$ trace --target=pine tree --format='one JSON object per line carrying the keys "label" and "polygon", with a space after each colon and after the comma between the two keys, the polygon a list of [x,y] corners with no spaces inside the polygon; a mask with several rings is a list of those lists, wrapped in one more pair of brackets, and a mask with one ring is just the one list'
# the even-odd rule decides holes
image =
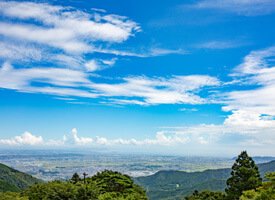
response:
{"label": "pine tree", "polygon": [[75,184],[81,180],[78,174],[76,173],[74,173],[70,181],[74,184]]}
{"label": "pine tree", "polygon": [[225,191],[226,191],[227,197],[228,200],[239,200],[239,198],[242,194],[243,191],[248,190],[255,189],[262,184],[262,180],[257,166],[251,157],[249,157],[246,151],[243,151],[238,157],[232,167],[231,177],[227,180],[227,187]]}

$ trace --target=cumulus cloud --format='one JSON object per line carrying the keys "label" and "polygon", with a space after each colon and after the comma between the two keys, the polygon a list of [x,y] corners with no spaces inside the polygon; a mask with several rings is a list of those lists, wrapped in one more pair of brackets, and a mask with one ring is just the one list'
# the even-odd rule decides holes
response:
{"label": "cumulus cloud", "polygon": [[253,51],[246,56],[241,64],[237,66],[231,76],[235,79],[242,79],[242,85],[249,86],[249,89],[242,89],[223,93],[221,98],[224,105],[222,109],[229,113],[222,126],[223,130],[231,133],[235,133],[247,136],[251,138],[247,140],[248,144],[263,144],[261,145],[275,144],[275,100],[275,89],[275,65],[274,67],[275,50],[274,46],[257,51]]}
{"label": "cumulus cloud", "polygon": [[73,141],[74,141],[76,145],[85,145],[90,144],[94,141],[93,140],[92,138],[84,137],[79,137],[77,131],[76,127],[75,129],[74,127],[72,130]]}
{"label": "cumulus cloud", "polygon": [[[244,58],[244,62],[237,66],[232,75],[235,78],[244,78],[245,84],[255,87],[252,89],[235,91],[229,92],[224,94],[226,104],[222,109],[226,111],[242,110],[241,114],[242,113],[246,112],[255,118],[260,124],[267,118],[261,118],[261,115],[275,116],[275,98],[273,94],[275,93],[275,68],[273,60],[275,57],[275,47],[271,47],[266,49],[257,51],[253,51],[248,55]],[[258,117],[254,116],[258,114]]]}
{"label": "cumulus cloud", "polygon": [[29,132],[26,132],[19,136],[15,136],[14,138],[8,139],[0,139],[0,144],[5,145],[17,146],[20,145],[32,145],[30,146],[40,145],[44,142],[42,137],[41,136],[37,136],[33,135]]}
{"label": "cumulus cloud", "polygon": [[78,146],[90,146],[90,147],[98,145],[106,145],[110,146],[123,145],[153,145],[168,146],[178,144],[184,144],[188,142],[190,138],[176,135],[177,134],[167,134],[163,132],[157,132],[154,138],[146,138],[142,140],[138,140],[133,138],[131,139],[124,139],[120,138],[110,139],[103,137],[98,136],[92,137],[85,137],[79,136],[76,128],[71,129],[71,134],[67,135],[64,135],[62,139],[56,140],[53,139],[45,140],[40,136],[36,136],[28,132],[26,132],[20,136],[15,136],[14,138],[6,139],[0,139],[0,144],[4,145],[13,146],[19,146],[17,145],[25,146],[29,146],[29,145],[33,146],[37,145],[48,146],[57,146],[62,147],[71,146],[69,147]]}
{"label": "cumulus cloud", "polygon": [[151,138],[147,138],[142,140],[133,139],[135,138],[129,139],[118,138],[114,139],[110,139],[103,137],[97,136],[93,138],[91,137],[79,137],[77,133],[77,129],[75,127],[73,130],[72,128],[73,143],[79,145],[107,145],[111,146],[120,145],[154,145],[167,146],[177,144],[183,144],[188,142],[188,138],[186,137],[182,137],[172,134],[166,134],[163,132],[157,132],[155,136],[155,138],[149,139]]}

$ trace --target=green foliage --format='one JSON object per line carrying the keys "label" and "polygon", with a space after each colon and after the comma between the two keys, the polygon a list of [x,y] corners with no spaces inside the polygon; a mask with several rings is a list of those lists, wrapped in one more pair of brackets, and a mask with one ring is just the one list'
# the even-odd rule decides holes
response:
{"label": "green foliage", "polygon": [[30,200],[44,200],[48,199],[55,200],[63,200],[75,199],[75,198],[77,194],[77,189],[72,183],[66,182],[56,181],[51,182],[42,184],[37,184],[32,186],[25,191],[24,194],[29,197]]}
{"label": "green foliage", "polygon": [[[191,172],[189,173],[181,171],[160,171],[155,174],[149,176],[134,178],[135,182],[145,188],[148,196],[150,200],[176,200],[180,199],[184,196],[191,195],[194,190],[202,191],[206,190],[215,191],[223,191],[226,187],[226,181],[230,176],[231,169],[217,169],[215,170],[208,170],[201,172]],[[271,162],[259,164],[259,170],[262,176],[266,173],[271,171],[275,171],[275,161],[271,161]]]}
{"label": "green foliage", "polygon": [[108,193],[114,198],[118,199],[122,198],[123,199],[138,199],[143,200],[147,199],[147,198],[143,189],[134,183],[132,179],[128,176],[122,174],[118,172],[114,172],[107,170],[104,171],[96,174],[96,175],[89,179],[87,179],[87,182],[91,182],[94,183],[99,193],[100,198],[102,199],[106,198],[106,199],[110,198],[105,197],[107,192]]}
{"label": "green foliage", "polygon": [[232,167],[231,177],[227,180],[227,187],[225,191],[226,191],[227,197],[228,200],[239,200],[240,196],[241,196],[243,191],[254,189],[258,188],[262,183],[262,179],[260,178],[260,174],[257,166],[251,157],[249,157],[246,151],[243,151],[238,157]]}
{"label": "green foliage", "polygon": [[18,192],[21,190],[15,185],[13,185],[13,184],[3,180],[0,180],[0,191],[9,191]]}
{"label": "green foliage", "polygon": [[266,178],[270,181],[266,182],[264,182],[262,186],[259,187],[254,190],[250,190],[243,192],[242,197],[241,195],[240,200],[274,200],[275,198],[275,172],[270,173],[266,174]]}
{"label": "green foliage", "polygon": [[28,187],[36,183],[43,182],[40,180],[35,178],[30,175],[20,172],[7,166],[0,163],[0,192],[7,192],[5,191],[17,192],[27,188]]}
{"label": "green foliage", "polygon": [[224,200],[225,198],[225,194],[221,192],[217,192],[207,191],[197,192],[199,191],[195,190],[192,195],[185,197],[185,200]]}
{"label": "green foliage", "polygon": [[4,192],[0,192],[0,200],[27,200],[29,199],[25,196],[22,196],[22,194],[14,192],[8,192],[2,193]]}
{"label": "green foliage", "polygon": [[150,200],[171,200],[180,199],[184,196],[189,195],[195,190],[201,191],[206,190],[219,191],[223,191],[226,186],[226,180],[230,174],[230,169],[218,169],[216,170],[208,170],[201,172],[189,172],[191,173],[180,171],[160,171],[155,174],[150,176],[142,177],[135,178],[136,183],[146,188],[147,194]]}
{"label": "green foliage", "polygon": [[80,176],[76,173],[75,172],[70,180],[73,184],[75,184],[79,182],[80,180],[81,182],[81,180]]}
{"label": "green foliage", "polygon": [[117,172],[107,171],[103,171],[92,177],[86,179],[86,183],[82,180],[73,183],[72,181],[53,181],[51,182],[33,185],[24,192],[24,195],[29,197],[29,200],[45,200],[49,199],[54,200],[106,200],[110,199],[125,200],[147,200],[146,194],[140,187],[133,183],[130,177]]}

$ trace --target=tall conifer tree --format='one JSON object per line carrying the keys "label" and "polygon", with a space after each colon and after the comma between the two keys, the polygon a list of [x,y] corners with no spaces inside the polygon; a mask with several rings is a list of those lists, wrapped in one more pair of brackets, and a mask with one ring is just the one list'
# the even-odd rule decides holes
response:
{"label": "tall conifer tree", "polygon": [[242,194],[243,191],[248,190],[255,189],[262,184],[262,180],[257,166],[251,157],[249,157],[246,151],[243,151],[238,157],[232,167],[231,177],[227,180],[227,187],[225,191],[226,191],[227,197],[228,200],[239,200],[239,198]]}

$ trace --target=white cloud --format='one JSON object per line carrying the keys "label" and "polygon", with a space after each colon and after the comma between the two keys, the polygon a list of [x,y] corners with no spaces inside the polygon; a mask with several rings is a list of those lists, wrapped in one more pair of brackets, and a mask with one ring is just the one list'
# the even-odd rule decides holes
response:
{"label": "white cloud", "polygon": [[[236,82],[245,88],[241,90],[228,92],[222,94],[221,101],[224,105],[222,109],[227,112],[230,112],[220,127],[216,126],[217,130],[219,130],[221,126],[220,134],[226,133],[231,134],[233,133],[250,137],[242,144],[253,145],[266,145],[275,144],[275,133],[274,135],[275,127],[275,95],[275,71],[274,61],[275,55],[275,47],[271,47],[266,49],[255,51],[253,51],[244,58],[243,62],[235,68],[234,72],[231,76],[236,79],[241,78],[242,83]],[[246,88],[250,85],[249,89]]]}
{"label": "white cloud", "polygon": [[218,40],[214,40],[212,41],[202,42],[193,46],[197,47],[195,48],[204,49],[227,49],[236,48],[244,45],[244,42],[238,41],[226,41]]}
{"label": "white cloud", "polygon": [[176,135],[172,134],[166,134],[163,132],[157,132],[155,138],[151,139],[147,138],[148,139],[138,140],[133,138],[131,139],[123,139],[121,138],[109,139],[102,137],[97,136],[93,138],[91,137],[83,137],[79,136],[76,128],[73,128],[70,135],[66,136],[59,140],[49,139],[51,140],[45,140],[40,136],[35,136],[28,132],[26,132],[20,136],[16,136],[10,139],[0,139],[0,144],[4,145],[13,146],[23,145],[28,146],[28,145],[57,146],[63,147],[70,146],[70,147],[77,146],[89,146],[91,147],[97,145],[107,145],[111,146],[122,145],[153,145],[168,146],[178,144],[184,144],[188,142],[190,138]]}
{"label": "white cloud", "polygon": [[273,46],[266,49],[255,51],[253,51],[245,57],[243,63],[236,67],[235,71],[236,73],[232,75],[235,76],[254,75],[259,75],[263,73],[267,73],[268,68],[270,68],[270,69],[272,73],[272,66],[270,67],[269,60],[272,61],[273,57],[274,59],[275,51],[275,47]]}
{"label": "white cloud", "polygon": [[[174,134],[180,137],[189,137],[189,144],[196,145],[199,149],[201,145],[211,145],[213,148],[222,145],[223,143],[225,148],[231,146],[249,148],[254,146],[265,147],[268,149],[275,144],[275,136],[274,134],[275,128],[274,124],[266,126],[265,125],[259,126],[258,124],[248,123],[230,123],[233,121],[227,120],[222,124],[218,125],[212,124],[200,124],[191,126],[179,127],[163,127],[162,130],[165,134]],[[255,141],[252,144],[251,141]],[[275,153],[274,151],[270,153]],[[232,138],[231,140],[228,138]]]}
{"label": "white cloud", "polygon": [[196,108],[180,108],[179,111],[186,112],[196,112],[199,110]]}
{"label": "white cloud", "polygon": [[226,111],[239,110],[249,113],[253,116],[258,115],[259,123],[262,123],[261,115],[266,115],[275,116],[275,95],[271,95],[275,93],[275,68],[273,60],[275,57],[275,47],[271,47],[266,49],[252,52],[244,58],[244,62],[237,67],[232,75],[235,78],[245,78],[247,86],[248,85],[254,86],[254,89],[242,90],[229,92],[224,94],[226,105],[222,108]]}
{"label": "white cloud", "polygon": [[[237,137],[233,140],[235,146],[248,148],[252,146],[262,148],[271,146],[275,144],[275,95],[275,68],[274,64],[275,52],[274,46],[269,48],[252,52],[244,58],[243,62],[234,69],[234,73],[230,76],[235,79],[241,78],[242,82],[234,82],[241,87],[244,86],[242,90],[227,92],[221,94],[217,93],[213,94],[221,98],[216,102],[221,102],[223,105],[222,109],[229,114],[221,125],[202,124],[186,127],[179,127],[163,128],[164,133],[173,133],[179,135],[192,135],[189,140],[196,141],[200,144],[218,145],[219,143],[228,142],[223,140],[224,137]],[[250,89],[246,89],[248,85]],[[243,139],[235,139],[240,137]]]}
{"label": "white cloud", "polygon": [[32,60],[39,61],[42,59],[42,50],[34,45],[14,44],[16,43],[10,42],[6,42],[0,41],[0,57],[10,60],[15,60],[28,61]]}
{"label": "white cloud", "polygon": [[170,54],[176,54],[183,55],[188,53],[187,51],[180,49],[172,49],[156,48],[151,48],[149,51],[149,52],[141,54],[141,58],[143,54],[143,57],[145,57],[160,56]]}
{"label": "white cloud", "polygon": [[[93,71],[96,69],[104,69],[108,66],[113,66],[116,58],[101,59],[95,58],[89,58],[87,61],[87,54],[91,55],[91,53],[108,54],[107,56],[124,56],[147,57],[164,55],[169,54],[185,54],[186,52],[182,50],[175,50],[160,48],[152,48],[148,50],[126,50],[122,51],[118,44],[124,42],[141,30],[140,25],[124,16],[109,14],[101,10],[93,9],[89,12],[87,12],[71,7],[52,5],[45,3],[10,1],[2,1],[0,4],[0,13],[6,20],[0,19],[0,35],[3,36],[0,40],[0,57],[12,61],[16,60],[21,62],[23,61],[41,61],[50,63],[55,66]],[[116,44],[115,48],[111,45]]]}
{"label": "white cloud", "polygon": [[71,147],[79,147],[83,146],[87,147],[108,146],[108,148],[117,147],[123,148],[124,147],[138,148],[141,146],[144,148],[152,147],[161,148],[176,148],[177,150],[192,149],[198,151],[205,149],[209,150],[210,145],[212,150],[225,148],[225,150],[233,146],[239,150],[246,149],[253,150],[259,153],[268,151],[269,153],[274,154],[274,152],[270,152],[270,148],[275,144],[275,134],[274,136],[275,127],[270,126],[267,128],[251,126],[245,126],[238,124],[225,123],[220,125],[208,124],[204,124],[181,127],[162,127],[160,131],[157,132],[153,138],[136,139],[134,138],[129,139],[123,138],[112,138],[112,139],[100,136],[86,137],[79,136],[76,128],[72,129],[71,134],[63,136],[61,139],[53,139],[45,140],[40,136],[35,136],[28,132],[26,132],[20,136],[17,136],[10,139],[0,139],[0,144],[8,146],[40,146],[55,147],[57,146],[61,148]]}
{"label": "white cloud", "polygon": [[168,146],[178,144],[184,144],[188,142],[190,140],[186,137],[181,137],[177,135],[171,134],[166,134],[163,132],[157,132],[155,136],[155,138],[151,139],[147,138],[142,140],[138,140],[133,138],[131,139],[124,139],[120,138],[114,139],[108,139],[104,137],[101,137],[97,136],[93,138],[89,137],[80,137],[78,136],[76,128],[74,128],[73,130],[72,128],[73,143],[77,145],[107,145],[111,146],[122,145],[153,145]]}
{"label": "white cloud", "polygon": [[58,68],[28,68],[14,69],[13,66],[8,63],[4,63],[1,69],[0,70],[1,84],[5,86],[6,84],[8,89],[9,88],[16,89],[28,84],[28,82],[32,81],[36,81],[43,82],[60,86],[74,86],[78,84],[86,84],[90,82],[87,79],[87,75],[84,73],[80,71],[68,69]]}
{"label": "white cloud", "polygon": [[133,51],[129,50],[120,50],[109,48],[108,49],[104,48],[94,47],[93,50],[95,52],[107,54],[110,54],[118,56],[138,57],[143,58],[161,56],[172,54],[184,55],[189,53],[185,50],[179,49],[173,49],[157,48],[155,47],[147,49],[141,49]]}
{"label": "white cloud", "polygon": [[[125,17],[116,15],[102,15],[98,14],[94,15],[69,7],[55,6],[44,3],[22,2],[14,2],[0,2],[0,11],[3,16],[20,19],[23,23],[14,23],[0,22],[0,34],[12,38],[39,43],[62,49],[68,52],[84,52],[91,51],[90,42],[98,41],[113,42],[122,42],[126,40],[136,32],[140,30],[140,27],[134,22]],[[29,24],[24,22],[31,19],[38,21],[43,24],[41,26],[36,23]]]}
{"label": "white cloud", "polygon": [[90,144],[94,141],[93,140],[92,138],[84,137],[79,137],[77,131],[77,130],[78,129],[74,128],[73,127],[72,132],[73,139],[76,145],[85,145]]}
{"label": "white cloud", "polygon": [[[97,84],[91,82],[89,78],[93,75],[92,72],[96,72],[114,66],[119,56],[131,56],[146,57],[170,54],[181,54],[186,52],[179,50],[173,50],[158,48],[154,48],[144,51],[136,52],[117,50],[118,44],[124,42],[141,30],[140,26],[135,22],[126,17],[95,10],[87,12],[75,8],[62,6],[52,5],[45,3],[10,1],[2,1],[0,4],[0,13],[4,18],[0,20],[0,54],[0,58],[2,58],[4,63],[2,68],[0,68],[0,88],[13,89],[21,92],[36,93],[41,93],[59,96],[69,96],[94,98],[100,96],[113,96],[108,94],[110,92],[99,89],[103,87],[101,83]],[[138,100],[126,99],[125,100],[119,99],[117,103],[138,103]],[[7,70],[3,70],[8,64],[11,67]],[[97,57],[91,55],[93,52],[99,54]],[[109,85],[115,87],[121,87],[111,83]],[[103,60],[101,54],[107,54]],[[128,83],[127,77],[122,83]],[[46,64],[50,67],[39,67]],[[9,63],[12,62],[15,67],[12,67]],[[116,49],[111,45],[115,43]],[[148,103],[141,101],[143,105]],[[135,98],[140,95],[134,95]]]}
{"label": "white cloud", "polygon": [[97,60],[91,60],[85,63],[86,70],[87,69],[89,71],[95,71],[99,69],[100,67],[96,61]]}
{"label": "white cloud", "polygon": [[212,9],[230,12],[235,13],[239,15],[252,16],[263,15],[273,13],[275,10],[275,2],[272,0],[225,0],[221,1],[217,0],[202,0],[191,6],[198,9]]}
{"label": "white cloud", "polygon": [[[112,14],[100,13],[95,10],[87,12],[71,7],[52,5],[45,3],[10,1],[2,1],[0,4],[0,13],[5,19],[0,19],[0,50],[0,57],[7,61],[11,61],[14,63],[21,63],[25,61],[24,66],[33,66],[33,62],[40,63],[48,63],[48,66],[67,68],[91,71],[101,70],[114,65],[117,58],[114,58],[112,51],[108,50],[112,48],[112,44],[116,44],[118,48],[120,43],[124,42],[141,30],[138,24],[126,17]],[[116,55],[124,56],[124,53],[114,49]],[[108,54],[105,59],[99,59],[101,54]],[[92,53],[99,53],[98,57],[91,57]],[[136,56],[135,53],[125,52],[127,55]]]}
{"label": "white cloud", "polygon": [[[219,80],[214,77],[203,75],[175,76],[166,78],[161,77],[151,78],[143,76],[122,78],[119,83],[95,83],[90,80],[89,74],[78,70],[59,68],[37,68],[21,68],[17,69],[8,63],[4,63],[0,71],[0,88],[12,89],[22,92],[40,93],[49,94],[57,96],[97,98],[105,98],[107,102],[115,104],[136,104],[140,105],[163,104],[202,104],[207,103],[208,100],[199,96],[199,91],[206,87],[215,87],[220,84]],[[32,83],[40,83],[40,85],[35,85]]]}
{"label": "white cloud", "polygon": [[[60,96],[69,96],[86,97],[93,98],[97,96],[97,95],[84,90],[81,90],[76,87],[86,86],[85,85],[90,83],[88,79],[86,74],[80,71],[73,70],[69,69],[57,68],[29,68],[15,69],[8,63],[4,63],[0,71],[0,87],[3,88],[17,90],[21,92],[42,93]],[[41,86],[34,86],[31,84],[35,82],[38,83],[43,83],[47,85]]]}
{"label": "white cloud", "polygon": [[143,77],[132,77],[124,78],[124,83],[112,84],[93,84],[92,87],[98,91],[103,96],[113,96],[121,97],[119,96],[134,98],[143,98],[143,101],[136,99],[111,99],[111,101],[123,104],[131,103],[143,105],[158,104],[180,104],[184,103],[193,104],[199,104],[206,103],[206,100],[195,94],[197,92],[204,87],[218,86],[220,84],[218,79],[209,76],[199,75],[191,75],[189,76],[176,76],[169,78],[150,78],[142,76]]}
{"label": "white cloud", "polygon": [[90,72],[101,70],[105,68],[113,66],[115,64],[116,60],[115,58],[109,60],[97,59],[97,60],[95,59],[87,61],[84,65],[87,71]]}
{"label": "white cloud", "polygon": [[5,145],[17,146],[18,145],[29,145],[33,146],[36,145],[40,145],[44,142],[42,137],[41,136],[37,136],[33,135],[29,132],[25,132],[20,136],[15,136],[14,138],[8,139],[0,139],[0,144]]}

